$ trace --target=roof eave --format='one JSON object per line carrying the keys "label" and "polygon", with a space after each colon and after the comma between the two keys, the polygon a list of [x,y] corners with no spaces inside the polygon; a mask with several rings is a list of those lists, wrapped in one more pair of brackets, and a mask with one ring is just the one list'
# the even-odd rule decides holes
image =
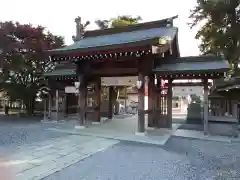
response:
{"label": "roof eave", "polygon": [[92,53],[97,51],[98,53],[101,52],[105,52],[105,51],[109,52],[109,50],[114,50],[130,48],[135,48],[154,45],[159,45],[159,38],[154,38],[150,39],[133,42],[121,44],[108,45],[104,46],[90,47],[84,48],[68,49],[62,48],[60,49],[50,50],[46,52],[50,54],[48,55],[65,55],[73,53],[77,53],[82,54],[80,53],[87,54]]}
{"label": "roof eave", "polygon": [[185,72],[186,73],[197,73],[195,72],[204,73],[211,73],[216,72],[216,71],[221,73],[224,72],[228,71],[229,70],[228,68],[216,69],[210,69],[194,70],[174,70],[172,71],[168,69],[169,70],[161,70],[157,68],[156,68],[152,70],[154,71],[153,72],[157,73],[161,73],[166,74],[164,73],[171,74],[177,74]]}

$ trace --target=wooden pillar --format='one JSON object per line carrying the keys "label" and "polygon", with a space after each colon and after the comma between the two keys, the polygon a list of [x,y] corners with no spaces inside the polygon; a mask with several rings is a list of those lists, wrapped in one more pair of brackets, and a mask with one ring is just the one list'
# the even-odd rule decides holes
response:
{"label": "wooden pillar", "polygon": [[55,97],[56,95],[55,100],[55,104],[56,114],[56,118],[55,116],[57,122],[59,119],[59,90],[56,90],[56,94]]}
{"label": "wooden pillar", "polygon": [[229,107],[228,114],[231,115],[232,115],[232,100],[230,98],[228,101]]}
{"label": "wooden pillar", "polygon": [[172,127],[172,94],[173,96],[172,89],[172,81],[173,81],[172,79],[168,79],[168,83],[167,98],[167,127],[171,129]]}
{"label": "wooden pillar", "polygon": [[154,75],[149,75],[148,80],[149,78],[148,83],[148,125],[149,127],[153,127],[154,126],[153,113],[153,105],[155,97],[153,96],[155,95],[154,90]]}
{"label": "wooden pillar", "polygon": [[48,95],[48,119],[51,119],[52,107],[52,98],[50,92]]}
{"label": "wooden pillar", "polygon": [[76,93],[77,97],[77,109],[78,119],[80,122],[81,114],[81,102],[80,104],[81,100],[80,91],[80,87],[79,87]]}
{"label": "wooden pillar", "polygon": [[232,100],[232,102],[233,114],[232,112],[233,117],[237,117],[236,118],[238,117],[237,112],[237,100]]}
{"label": "wooden pillar", "polygon": [[209,92],[208,85],[208,79],[205,79],[203,80],[204,84],[204,117],[203,115],[204,119],[204,133],[205,135],[208,134],[208,90]]}
{"label": "wooden pillar", "polygon": [[125,104],[124,110],[125,108],[125,113],[127,113],[127,98],[128,100],[127,93],[127,87],[124,87],[124,97],[125,95],[124,102],[124,106]]}
{"label": "wooden pillar", "polygon": [[158,76],[156,80],[156,86],[155,83],[155,79],[152,81],[154,81],[153,84],[153,89],[152,94],[153,100],[152,98],[153,102],[153,107],[152,122],[154,127],[159,127],[161,124],[161,119],[162,109],[162,105],[161,88],[161,80]]}
{"label": "wooden pillar", "polygon": [[95,110],[96,116],[96,121],[99,122],[100,122],[101,118],[100,112],[101,106],[101,78],[98,78],[96,81],[95,87],[95,91],[96,105],[97,106]]}
{"label": "wooden pillar", "polygon": [[43,120],[47,120],[47,97],[44,96],[44,116]]}
{"label": "wooden pillar", "polygon": [[[163,91],[162,84],[162,80],[159,76],[157,80],[158,95],[160,99],[159,100],[159,104],[158,104],[160,112],[159,114],[161,118],[163,114],[164,116],[165,112],[164,114],[165,108],[164,110],[166,98],[165,97],[162,93]],[[162,123],[163,119],[160,119],[161,123],[160,122],[160,126],[162,126]],[[158,116],[157,118],[159,118]]]}
{"label": "wooden pillar", "polygon": [[142,83],[140,88],[138,90],[138,104],[139,102],[138,111],[138,133],[145,133],[145,112],[144,114],[145,108],[144,104],[145,94],[144,92],[145,88],[145,80],[144,75],[140,72],[139,71],[138,77],[138,81],[140,81]]}
{"label": "wooden pillar", "polygon": [[64,112],[63,110],[64,114],[64,117],[67,117],[68,116],[67,109],[67,95],[68,94],[64,93],[64,101],[63,99],[64,105],[63,103],[64,107]]}
{"label": "wooden pillar", "polygon": [[80,127],[84,127],[86,124],[86,109],[87,93],[87,82],[85,80],[84,76],[81,76],[80,79],[79,96],[79,102],[80,106],[79,111],[80,115],[79,113],[79,123]]}
{"label": "wooden pillar", "polygon": [[113,90],[114,92],[113,86],[110,86],[109,89],[109,96],[108,111],[108,119],[112,119],[113,115]]}

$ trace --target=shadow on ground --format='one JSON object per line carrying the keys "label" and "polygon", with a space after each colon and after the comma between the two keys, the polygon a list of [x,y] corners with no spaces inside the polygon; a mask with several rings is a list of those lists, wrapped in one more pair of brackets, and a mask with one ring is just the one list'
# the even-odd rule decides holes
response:
{"label": "shadow on ground", "polygon": [[183,123],[185,124],[181,124],[178,129],[187,130],[188,130],[203,131],[204,129],[203,125],[201,124],[191,124]]}
{"label": "shadow on ground", "polygon": [[11,123],[16,123],[31,122],[39,122],[43,119],[42,118],[41,116],[26,116],[22,117],[17,115],[8,115],[0,114],[0,124],[1,122],[6,123],[6,122]]}

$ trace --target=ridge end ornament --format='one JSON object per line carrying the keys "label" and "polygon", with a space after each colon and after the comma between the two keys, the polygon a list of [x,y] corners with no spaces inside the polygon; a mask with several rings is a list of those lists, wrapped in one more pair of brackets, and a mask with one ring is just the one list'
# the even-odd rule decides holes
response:
{"label": "ridge end ornament", "polygon": [[86,27],[90,24],[90,21],[86,21],[85,23],[82,23],[82,19],[79,15],[78,17],[76,17],[74,21],[76,24],[76,35],[72,36],[73,41],[75,42],[81,40],[84,36],[85,31]]}

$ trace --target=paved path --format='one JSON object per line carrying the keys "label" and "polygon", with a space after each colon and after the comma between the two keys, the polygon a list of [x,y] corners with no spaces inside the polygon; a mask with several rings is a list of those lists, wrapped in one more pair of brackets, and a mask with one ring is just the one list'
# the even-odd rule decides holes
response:
{"label": "paved path", "polygon": [[98,152],[103,151],[107,148],[119,142],[118,141],[110,140],[99,138],[83,136],[69,136],[62,138],[55,138],[41,142],[19,147],[16,153],[12,154],[6,160],[6,156],[3,161],[2,159],[2,164],[10,169],[15,176],[16,174],[16,180],[39,180],[65,168]]}
{"label": "paved path", "polygon": [[[137,142],[153,144],[162,145],[168,140],[171,135],[171,133],[175,131],[178,126],[179,125],[173,125],[173,130],[163,129],[146,128],[147,134],[147,136],[142,136],[134,134],[137,132],[137,116],[135,115],[133,116],[128,116],[124,118],[122,118],[118,116],[116,117],[112,120],[108,121],[103,124],[92,125],[88,128],[82,129],[76,129],[73,127],[66,127],[62,126],[57,128],[51,128],[45,129],[52,132],[56,132],[70,134],[81,135],[97,137],[112,139],[119,140]],[[147,126],[147,120],[145,125]]]}

